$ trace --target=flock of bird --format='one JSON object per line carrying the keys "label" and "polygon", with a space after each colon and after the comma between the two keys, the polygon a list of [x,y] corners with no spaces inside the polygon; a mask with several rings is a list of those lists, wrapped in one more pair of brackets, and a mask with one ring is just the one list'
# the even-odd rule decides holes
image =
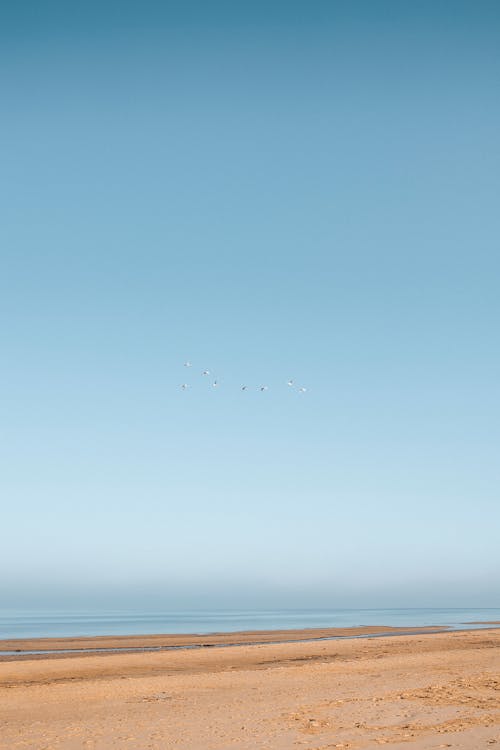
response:
{"label": "flock of bird", "polygon": [[[297,388],[298,392],[304,393],[308,390],[303,386],[296,386],[294,380],[291,379],[287,381],[287,386],[291,388]],[[201,372],[201,376],[204,377],[210,378],[211,374],[210,370],[206,369]],[[266,385],[261,385],[257,387],[259,391],[264,392],[270,388]],[[184,391],[190,388],[190,385],[187,383],[183,383],[179,386]],[[212,388],[218,388],[220,384],[216,379],[211,382]],[[192,364],[189,360],[183,363],[185,368],[191,368]],[[241,390],[243,391],[252,390],[249,386],[245,385],[241,385]]]}

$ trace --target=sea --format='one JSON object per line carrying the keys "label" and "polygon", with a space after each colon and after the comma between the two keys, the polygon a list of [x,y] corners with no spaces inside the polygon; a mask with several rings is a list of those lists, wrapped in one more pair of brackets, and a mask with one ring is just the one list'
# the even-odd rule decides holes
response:
{"label": "sea", "polygon": [[128,611],[46,612],[24,612],[0,609],[0,639],[95,636],[103,635],[190,634],[204,634],[253,630],[341,627],[351,627],[367,625],[396,627],[401,628],[432,626],[446,626],[454,630],[478,627],[477,622],[500,621],[500,608],[428,608],[405,608],[401,609],[307,609],[219,610],[156,612]]}

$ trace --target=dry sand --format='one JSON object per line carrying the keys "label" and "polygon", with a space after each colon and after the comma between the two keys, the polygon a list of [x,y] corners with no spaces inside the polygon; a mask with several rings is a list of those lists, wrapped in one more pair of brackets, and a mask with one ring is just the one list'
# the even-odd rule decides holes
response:
{"label": "dry sand", "polygon": [[228,747],[243,750],[331,750],[335,748],[377,748],[386,744],[393,750],[425,750],[433,748],[457,748],[472,750],[500,747],[500,629],[345,640],[272,643],[173,651],[55,656],[0,661],[0,747],[39,750],[103,750],[109,748],[139,750],[223,750]]}

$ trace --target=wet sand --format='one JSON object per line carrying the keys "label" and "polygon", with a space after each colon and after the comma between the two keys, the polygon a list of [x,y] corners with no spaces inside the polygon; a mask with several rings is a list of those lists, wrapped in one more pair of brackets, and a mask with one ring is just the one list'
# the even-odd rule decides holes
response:
{"label": "wet sand", "polygon": [[[450,748],[470,750],[500,746],[500,628],[459,632],[425,633],[388,637],[288,642],[291,631],[267,632],[264,637],[283,643],[256,641],[251,645],[150,652],[49,656],[0,661],[0,747],[39,750],[104,750],[108,748],[142,750],[223,750],[227,748],[283,750],[330,750],[334,748],[376,748],[386,744],[395,750]],[[151,636],[134,638],[134,643],[160,639],[180,637]],[[106,646],[119,642],[125,649],[131,645],[118,638],[106,640]],[[37,641],[24,642],[26,648],[46,648]]]}
{"label": "wet sand", "polygon": [[167,634],[120,636],[107,636],[17,639],[0,640],[0,660],[4,651],[15,651],[19,653],[30,651],[66,651],[79,650],[91,651],[105,649],[122,650],[164,648],[185,648],[289,642],[369,635],[387,634],[435,632],[446,628],[442,626],[401,628],[386,626],[360,626],[358,627],[241,631],[226,633],[196,634]]}

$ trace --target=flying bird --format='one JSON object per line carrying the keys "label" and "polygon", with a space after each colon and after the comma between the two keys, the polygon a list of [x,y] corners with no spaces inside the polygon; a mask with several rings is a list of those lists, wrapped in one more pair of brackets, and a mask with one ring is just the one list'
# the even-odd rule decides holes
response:
{"label": "flying bird", "polygon": [[[296,388],[299,393],[306,393],[308,389],[303,386],[298,387],[293,379],[289,378],[286,382],[287,386],[291,388]],[[262,385],[257,388],[262,392],[265,392],[269,390],[269,385]],[[211,370],[206,369],[201,372],[201,375],[207,377],[211,375]],[[180,385],[181,389],[185,391],[191,387],[188,383],[184,383]],[[191,360],[184,361],[184,367],[189,368],[193,366]],[[219,387],[220,383],[215,379],[211,384],[213,388]],[[241,385],[241,390],[246,392],[250,388],[248,385]]]}

